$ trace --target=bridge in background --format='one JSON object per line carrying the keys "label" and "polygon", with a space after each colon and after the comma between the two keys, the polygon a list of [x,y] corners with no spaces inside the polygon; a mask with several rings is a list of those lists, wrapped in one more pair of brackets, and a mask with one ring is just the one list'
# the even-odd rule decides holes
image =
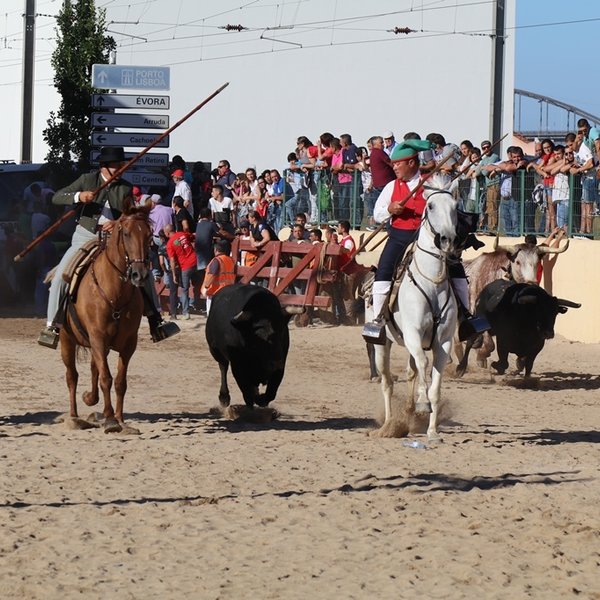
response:
{"label": "bridge in background", "polygon": [[556,99],[520,89],[514,89],[514,134],[531,141],[536,137],[541,138],[548,138],[562,141],[567,133],[576,131],[577,119],[586,118],[591,126],[600,126],[600,117]]}

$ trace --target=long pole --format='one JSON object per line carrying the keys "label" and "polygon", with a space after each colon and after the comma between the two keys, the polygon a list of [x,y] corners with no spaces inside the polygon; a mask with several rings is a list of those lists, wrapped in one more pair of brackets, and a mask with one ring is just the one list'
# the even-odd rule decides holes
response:
{"label": "long pole", "polygon": [[[168,135],[187,120],[227,87],[229,83],[229,81],[220,87],[177,122],[158,137],[121,167],[94,192],[95,196],[123,174],[129,168],[150,150],[162,141]],[[17,262],[25,256],[43,240],[53,233],[61,224],[76,214],[77,209],[72,209],[66,213],[57,221],[49,227],[29,244],[24,250],[14,257],[14,261]]]}
{"label": "long pole", "polygon": [[26,0],[25,5],[25,14],[23,15],[24,27],[23,68],[22,111],[21,157],[21,163],[27,163],[31,162],[32,156],[32,130],[33,108],[33,94],[35,38],[35,23],[36,15],[35,0]]}

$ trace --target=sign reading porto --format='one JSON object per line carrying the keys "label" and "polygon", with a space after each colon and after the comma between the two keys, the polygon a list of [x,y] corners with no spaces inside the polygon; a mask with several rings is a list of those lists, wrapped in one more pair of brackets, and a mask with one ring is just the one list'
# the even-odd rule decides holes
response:
{"label": "sign reading porto", "polygon": [[170,67],[158,67],[105,64],[92,64],[92,86],[96,88],[111,89],[170,90]]}

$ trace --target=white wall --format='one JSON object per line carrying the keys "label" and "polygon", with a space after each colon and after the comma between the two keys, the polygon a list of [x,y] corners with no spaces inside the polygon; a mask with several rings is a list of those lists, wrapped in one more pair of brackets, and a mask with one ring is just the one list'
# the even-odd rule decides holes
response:
{"label": "white wall", "polygon": [[[488,35],[460,35],[465,32],[489,34],[493,27],[494,3],[447,0],[432,3],[415,0],[381,0],[377,2],[320,0],[289,3],[195,0],[153,2],[106,7],[110,30],[146,38],[148,43],[127,36],[114,34],[120,45],[117,58],[119,64],[171,66],[171,123],[175,122],[224,82],[232,82],[227,89],[172,135],[170,154],[182,154],[186,160],[216,161],[227,157],[236,171],[255,164],[259,169],[284,165],[287,153],[293,150],[298,134],[314,139],[326,129],[337,135],[350,132],[357,144],[364,145],[368,137],[392,128],[398,137],[412,129],[423,136],[435,130],[456,143],[467,137],[477,145],[490,135],[490,100],[493,41]],[[36,63],[34,162],[43,160],[46,152],[41,135],[50,111],[59,105],[51,84],[52,75],[48,58],[53,47],[51,19],[38,17],[37,57],[45,57]],[[0,147],[0,158],[20,158],[20,87],[20,64],[22,40],[13,42],[14,49],[0,53],[0,65],[9,119]],[[506,41],[504,104],[504,131],[512,131],[514,64],[514,40],[510,35]],[[10,31],[22,31],[23,0],[6,0]],[[242,34],[217,29],[229,23],[245,25],[253,30]],[[40,0],[36,10],[57,12],[57,2]],[[507,1],[507,27],[514,24],[515,0]],[[409,35],[385,33],[398,25],[420,31]],[[259,39],[261,34],[300,44],[304,47]],[[293,30],[263,31],[264,26],[291,25]],[[335,18],[337,22],[310,25]],[[363,14],[361,20],[345,20]]]}

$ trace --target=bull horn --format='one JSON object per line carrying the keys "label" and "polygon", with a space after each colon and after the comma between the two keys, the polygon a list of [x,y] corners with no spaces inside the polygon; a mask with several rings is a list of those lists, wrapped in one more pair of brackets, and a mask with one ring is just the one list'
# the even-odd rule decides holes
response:
{"label": "bull horn", "polygon": [[242,310],[236,315],[231,319],[231,323],[234,324],[246,323],[246,322],[250,321],[252,317],[252,313],[250,311]]}
{"label": "bull horn", "polygon": [[582,304],[571,301],[564,299],[557,298],[557,301],[560,307],[561,306],[573,308],[580,308]]}
{"label": "bull horn", "polygon": [[495,237],[493,246],[493,250],[496,251],[498,250],[504,252],[511,254],[513,254],[518,250],[517,246],[513,245],[509,246],[499,245],[499,238]]}
{"label": "bull horn", "polygon": [[561,248],[556,248],[543,245],[537,246],[537,252],[539,256],[547,254],[556,254],[565,252],[568,249],[570,241],[571,240],[567,239],[565,245]]}

